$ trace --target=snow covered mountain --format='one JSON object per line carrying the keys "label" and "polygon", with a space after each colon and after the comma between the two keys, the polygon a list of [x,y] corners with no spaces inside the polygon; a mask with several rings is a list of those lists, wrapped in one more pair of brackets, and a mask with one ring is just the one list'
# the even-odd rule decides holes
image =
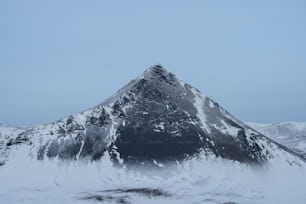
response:
{"label": "snow covered mountain", "polygon": [[8,146],[10,146],[10,142],[14,141],[17,144],[21,144],[23,143],[22,138],[23,133],[27,130],[24,128],[11,127],[2,125],[0,125],[0,166],[4,164],[5,160],[7,160],[9,151],[7,150],[9,149]]}
{"label": "snow covered mountain", "polygon": [[201,94],[199,90],[180,80],[160,65],[155,65],[146,70],[143,74],[122,88],[113,96],[97,106],[81,113],[75,114],[52,123],[31,128],[22,129],[5,127],[1,127],[0,146],[0,163],[4,164],[14,159],[20,154],[26,155],[34,159],[43,160],[53,158],[64,160],[77,160],[81,159],[98,160],[105,155],[109,155],[112,161],[116,163],[152,162],[156,164],[163,161],[173,161],[187,158],[200,154],[213,155],[219,157],[246,163],[262,163],[271,159],[277,158],[292,162],[300,162],[304,161],[300,155],[262,135],[237,119],[211,99]]}
{"label": "snow covered mountain", "polygon": [[302,153],[305,157],[306,159],[306,123],[289,122],[286,122],[282,123],[267,124],[251,123],[247,123],[247,124],[263,134],[273,139],[278,142],[287,146],[293,149],[298,152]]}

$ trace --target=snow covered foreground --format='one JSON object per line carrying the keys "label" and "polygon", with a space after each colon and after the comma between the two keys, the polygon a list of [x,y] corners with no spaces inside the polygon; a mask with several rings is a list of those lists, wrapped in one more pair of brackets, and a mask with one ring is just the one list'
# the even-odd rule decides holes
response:
{"label": "snow covered foreground", "polygon": [[64,204],[89,203],[137,203],[141,204],[148,203],[197,203],[228,204],[237,203],[246,204],[250,203],[271,204],[286,204],[290,203],[303,204],[306,200],[306,170],[305,166],[291,165],[275,160],[262,167],[254,167],[223,159],[210,158],[205,156],[180,163],[166,165],[162,168],[122,168],[114,167],[107,156],[100,161],[89,163],[72,162],[68,163],[56,160],[46,160],[42,162],[35,160],[29,160],[25,157],[20,156],[12,162],[0,167],[0,203],[7,204],[39,204],[43,203],[48,204],[60,203]]}

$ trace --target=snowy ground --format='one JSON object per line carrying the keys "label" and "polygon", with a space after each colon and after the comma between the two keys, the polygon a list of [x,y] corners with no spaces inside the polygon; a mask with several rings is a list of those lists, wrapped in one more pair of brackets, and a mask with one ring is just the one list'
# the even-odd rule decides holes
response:
{"label": "snowy ground", "polygon": [[236,203],[246,204],[250,203],[271,204],[293,203],[298,204],[304,204],[306,200],[306,172],[305,167],[293,166],[277,161],[263,167],[252,167],[221,159],[208,158],[199,158],[158,169],[130,169],[114,167],[107,157],[101,161],[92,163],[63,163],[55,160],[40,162],[20,158],[14,162],[10,162],[0,168],[0,203],[11,204],[49,204],[60,203],[64,204],[91,203],[140,203],[163,203],[176,204],[197,203],[228,204]]}

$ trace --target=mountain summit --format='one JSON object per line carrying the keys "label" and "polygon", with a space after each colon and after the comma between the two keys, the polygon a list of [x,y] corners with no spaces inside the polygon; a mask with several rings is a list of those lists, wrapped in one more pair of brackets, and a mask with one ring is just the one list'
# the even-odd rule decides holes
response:
{"label": "mountain summit", "polygon": [[303,160],[299,155],[285,147],[274,142],[246,125],[231,115],[218,104],[209,98],[202,95],[200,91],[180,80],[173,74],[160,65],[155,65],[147,69],[144,73],[121,89],[117,93],[94,108],[84,112],[67,117],[53,123],[32,128],[24,129],[8,136],[2,136],[2,148],[0,145],[0,162],[4,163],[10,160],[10,153],[22,146],[28,149],[28,154],[33,156],[39,160],[54,158],[74,160],[85,159],[98,160],[106,154],[111,156],[112,161],[126,163],[133,162],[181,160],[199,154],[206,154],[247,163],[262,163],[272,158],[279,158],[283,157],[290,160]]}

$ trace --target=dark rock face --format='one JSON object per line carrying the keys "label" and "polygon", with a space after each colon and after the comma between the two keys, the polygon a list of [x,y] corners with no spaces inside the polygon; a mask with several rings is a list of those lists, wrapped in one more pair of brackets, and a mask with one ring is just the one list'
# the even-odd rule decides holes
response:
{"label": "dark rock face", "polygon": [[[117,162],[122,161],[126,163],[134,162],[178,160],[201,153],[210,154],[220,157],[247,163],[262,163],[274,155],[269,149],[278,149],[289,154],[294,154],[245,125],[230,114],[215,102],[204,96],[196,89],[178,79],[159,64],[146,70],[144,74],[131,82],[117,92],[114,96],[92,109],[63,119],[51,124],[34,128],[9,141],[6,145],[10,146],[25,143],[32,145],[32,151],[37,151],[37,159],[56,158],[77,160],[81,158],[88,158],[92,160],[98,160],[106,153],[110,154],[113,161]],[[41,142],[34,144],[30,144],[33,139]]]}
{"label": "dark rock face", "polygon": [[125,160],[132,159],[159,159],[182,158],[187,155],[191,155],[198,152],[206,143],[201,141],[206,136],[196,124],[199,120],[195,117],[196,110],[190,97],[191,93],[186,92],[190,96],[184,96],[184,87],[182,87],[172,74],[168,73],[162,68],[157,66],[135,85],[135,89],[131,90],[137,99],[134,104],[132,109],[126,112],[125,120],[127,124],[119,126],[117,131],[118,137],[114,143],[121,158]]}
{"label": "dark rock face", "polygon": [[142,160],[151,159],[161,160],[166,159],[181,159],[185,156],[194,154],[199,152],[200,150],[205,144],[200,140],[199,136],[200,132],[196,129],[191,127],[186,127],[180,131],[181,136],[174,136],[173,134],[165,132],[155,132],[146,124],[140,124],[143,125],[141,128],[136,128],[132,125],[124,127],[119,129],[119,138],[113,143],[116,147],[117,151],[120,155],[120,157],[127,161],[129,159],[138,159]]}
{"label": "dark rock face", "polygon": [[117,130],[118,137],[114,143],[116,150],[124,161],[151,160],[166,160],[181,159],[198,153],[202,151],[207,151],[222,157],[245,162],[255,162],[264,161],[265,157],[261,155],[262,148],[256,144],[252,144],[246,138],[244,127],[225,117],[220,111],[217,104],[215,104],[217,110],[211,110],[212,120],[223,120],[241,131],[234,137],[228,136],[218,130],[218,128],[211,128],[212,134],[207,132],[201,128],[201,121],[198,117],[195,105],[195,97],[191,86],[187,84],[182,84],[173,74],[169,73],[162,67],[156,65],[149,73],[145,73],[144,77],[139,82],[135,84],[136,89],[132,90],[137,99],[131,110],[126,112],[125,121],[125,126],[121,125]]}

